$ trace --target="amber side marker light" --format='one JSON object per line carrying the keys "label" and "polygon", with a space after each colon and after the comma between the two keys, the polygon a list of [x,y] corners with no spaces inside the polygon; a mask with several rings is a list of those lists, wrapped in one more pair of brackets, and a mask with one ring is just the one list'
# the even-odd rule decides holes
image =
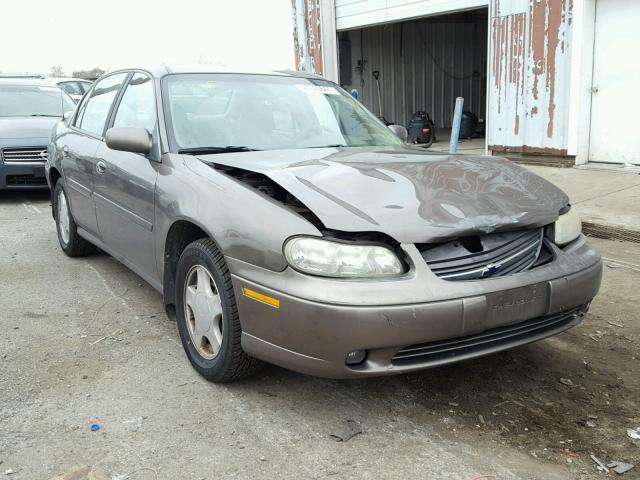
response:
{"label": "amber side marker light", "polygon": [[280,300],[276,298],[272,297],[266,295],[247,288],[243,288],[243,294],[248,297],[258,301],[266,304],[275,308],[280,308]]}

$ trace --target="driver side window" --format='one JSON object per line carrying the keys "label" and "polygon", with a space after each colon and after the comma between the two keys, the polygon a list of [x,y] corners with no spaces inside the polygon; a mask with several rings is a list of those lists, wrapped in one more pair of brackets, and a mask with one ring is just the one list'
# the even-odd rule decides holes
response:
{"label": "driver side window", "polygon": [[113,127],[125,127],[144,128],[151,133],[154,133],[156,122],[156,112],[154,92],[154,86],[150,77],[141,73],[136,73],[129,82],[123,95],[117,110],[113,124]]}

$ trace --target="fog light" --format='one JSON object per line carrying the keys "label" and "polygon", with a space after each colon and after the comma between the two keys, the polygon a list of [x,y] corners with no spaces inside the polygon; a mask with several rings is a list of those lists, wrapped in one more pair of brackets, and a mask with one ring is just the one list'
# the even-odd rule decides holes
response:
{"label": "fog light", "polygon": [[354,351],[347,353],[345,363],[350,366],[358,365],[363,362],[366,358],[367,354],[366,350],[354,350]]}

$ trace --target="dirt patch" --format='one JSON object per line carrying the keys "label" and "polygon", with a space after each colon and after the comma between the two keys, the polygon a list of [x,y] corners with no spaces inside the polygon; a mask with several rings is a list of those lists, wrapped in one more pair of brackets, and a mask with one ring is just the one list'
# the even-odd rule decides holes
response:
{"label": "dirt patch", "polygon": [[175,325],[163,315],[161,296],[129,270],[106,255],[70,260],[60,252],[45,193],[35,203],[39,209],[25,212],[21,195],[0,197],[0,294],[0,463],[0,475],[9,469],[16,472],[6,478],[47,480],[68,473],[113,479],[304,478],[376,479],[396,478],[473,479],[483,472],[495,473],[498,480],[601,478],[588,455],[594,454],[604,462],[616,460],[637,464],[622,480],[640,476],[640,441],[628,438],[626,429],[640,427],[640,324],[638,316],[640,245],[592,239],[606,259],[603,288],[583,324],[559,336],[518,349],[451,366],[407,375],[348,381],[327,380],[301,375],[271,366],[249,380],[231,385],[213,385],[199,377],[184,356]]}
{"label": "dirt patch", "polygon": [[[412,388],[424,390],[421,405],[432,414],[432,421],[443,426],[442,430],[471,443],[491,441],[516,448],[543,462],[566,465],[570,473],[592,476],[596,470],[591,454],[603,461],[618,460],[636,464],[636,468],[625,474],[627,478],[640,478],[640,441],[631,439],[626,433],[628,428],[640,427],[640,323],[637,311],[637,301],[640,296],[640,274],[630,262],[633,258],[640,259],[640,245],[591,239],[606,259],[602,290],[593,303],[586,319],[581,325],[561,335],[529,346],[477,360],[406,377]],[[450,420],[437,422],[444,417]]]}

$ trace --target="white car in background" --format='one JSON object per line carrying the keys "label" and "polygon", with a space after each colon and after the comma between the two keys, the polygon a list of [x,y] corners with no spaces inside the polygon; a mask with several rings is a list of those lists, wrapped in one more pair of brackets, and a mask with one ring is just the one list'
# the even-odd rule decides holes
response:
{"label": "white car in background", "polygon": [[91,88],[93,82],[89,80],[76,78],[49,78],[49,80],[55,83],[65,92],[72,98],[75,103],[76,103],[81,99],[85,92]]}

